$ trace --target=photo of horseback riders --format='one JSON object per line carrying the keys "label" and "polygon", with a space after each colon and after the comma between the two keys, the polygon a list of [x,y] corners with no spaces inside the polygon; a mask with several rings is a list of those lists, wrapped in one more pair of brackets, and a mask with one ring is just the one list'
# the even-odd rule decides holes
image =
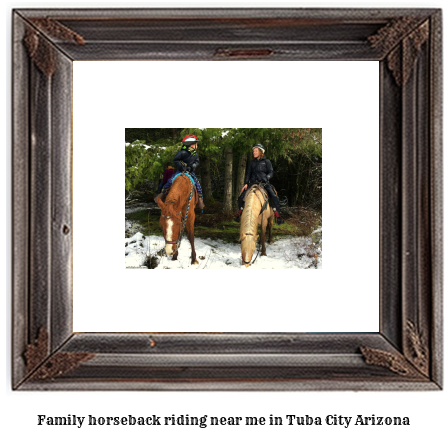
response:
{"label": "photo of horseback riders", "polygon": [[253,267],[259,269],[322,269],[322,128],[127,128],[125,134],[125,268],[172,269],[221,269]]}

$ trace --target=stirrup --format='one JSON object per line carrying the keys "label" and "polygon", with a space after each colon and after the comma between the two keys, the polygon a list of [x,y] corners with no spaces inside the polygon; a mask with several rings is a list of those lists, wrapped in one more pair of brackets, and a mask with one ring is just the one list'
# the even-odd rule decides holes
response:
{"label": "stirrup", "polygon": [[154,201],[157,205],[157,199],[160,199],[163,203],[165,198],[166,198],[166,194],[163,191],[158,194],[157,195],[154,199]]}
{"label": "stirrup", "polygon": [[234,221],[238,223],[240,222],[241,217],[243,209],[242,207],[238,212],[238,214],[236,218],[234,218]]}
{"label": "stirrup", "polygon": [[281,218],[279,213],[276,208],[273,208],[274,214],[276,219],[276,223],[279,225],[283,224],[284,222],[285,221]]}

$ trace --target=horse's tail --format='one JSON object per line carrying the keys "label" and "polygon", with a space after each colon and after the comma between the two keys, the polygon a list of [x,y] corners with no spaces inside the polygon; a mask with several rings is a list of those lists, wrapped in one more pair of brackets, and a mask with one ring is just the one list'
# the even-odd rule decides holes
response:
{"label": "horse's tail", "polygon": [[240,241],[243,242],[247,236],[253,236],[255,239],[257,235],[258,222],[258,218],[261,210],[261,206],[260,201],[255,192],[257,189],[253,189],[248,192],[245,201],[245,207],[243,211],[241,219],[240,234]]}

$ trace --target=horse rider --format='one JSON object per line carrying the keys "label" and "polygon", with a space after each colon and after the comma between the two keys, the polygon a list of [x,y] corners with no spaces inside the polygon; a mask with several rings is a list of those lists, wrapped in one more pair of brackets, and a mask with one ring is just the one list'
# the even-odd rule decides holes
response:
{"label": "horse rider", "polygon": [[199,197],[198,204],[198,208],[204,208],[202,189],[198,180],[194,172],[199,164],[199,157],[197,153],[197,148],[199,140],[195,135],[186,135],[182,141],[183,146],[174,158],[174,164],[175,170],[174,174],[163,187],[161,195],[165,197],[170,188],[175,177],[180,173],[187,171],[193,179],[197,189]]}
{"label": "horse rider", "polygon": [[163,174],[162,179],[160,182],[158,189],[158,193],[160,193],[163,187],[167,182],[174,174],[174,167],[170,165],[169,164]]}
{"label": "horse rider", "polygon": [[274,205],[273,209],[277,224],[281,224],[285,222],[283,220],[280,216],[280,204],[279,199],[269,182],[273,175],[273,168],[271,162],[264,156],[265,150],[264,146],[260,144],[253,145],[253,153],[254,159],[249,164],[245,179],[245,184],[238,199],[238,209],[239,207],[238,215],[235,219],[236,222],[240,222],[240,218],[244,207],[244,202],[245,190],[254,184],[262,183],[262,185],[268,194],[270,202]]}

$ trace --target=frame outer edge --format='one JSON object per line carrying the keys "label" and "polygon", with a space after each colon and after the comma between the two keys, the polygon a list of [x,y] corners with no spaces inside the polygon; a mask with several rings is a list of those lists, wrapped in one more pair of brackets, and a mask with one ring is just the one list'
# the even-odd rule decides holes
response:
{"label": "frame outer edge", "polygon": [[[429,33],[430,26],[429,20],[420,27],[428,31],[427,41],[422,45],[415,70],[419,78],[416,91],[417,103],[417,121],[418,125],[417,140],[417,214],[418,221],[417,246],[418,261],[417,270],[418,306],[419,310],[417,324],[420,330],[419,337],[421,345],[417,342],[414,347],[418,350],[414,353],[414,362],[424,374],[430,377],[430,365],[429,351],[431,350],[429,337],[432,331],[431,302],[432,302],[431,283],[432,260],[431,255],[431,241],[430,182],[431,168],[430,161],[431,157],[430,122],[430,67],[431,63]],[[408,320],[407,327],[411,340],[414,339],[413,325]]]}
{"label": "frame outer edge", "polygon": [[64,8],[60,9],[48,8],[37,9],[23,8],[18,9],[24,17],[43,17],[50,16],[56,19],[69,16],[79,20],[87,16],[94,18],[114,18],[118,16],[128,19],[136,19],[144,17],[149,13],[151,17],[157,19],[169,17],[174,18],[199,18],[206,19],[210,17],[219,18],[270,18],[274,17],[281,18],[301,17],[314,19],[318,17],[324,19],[379,20],[387,20],[400,17],[409,14],[424,18],[434,12],[435,8],[334,8],[299,8],[295,7],[289,8],[258,8],[254,7],[244,8],[210,8],[204,7],[196,8],[114,8],[96,8],[91,10],[80,8]]}
{"label": "frame outer edge", "polygon": [[[30,134],[30,182],[29,186],[30,194],[30,221],[29,225],[30,233],[29,303],[30,309],[29,341],[34,342],[43,328],[51,335],[51,274],[52,260],[51,251],[52,185],[52,169],[51,165],[52,157],[52,134],[51,125],[52,109],[51,105],[52,83],[51,75],[44,75],[33,62],[30,62],[30,120],[29,124]],[[47,354],[51,353],[51,348],[47,348]]]}
{"label": "frame outer edge", "polygon": [[431,365],[432,378],[441,388],[443,384],[443,255],[443,112],[442,108],[443,100],[443,86],[442,73],[443,69],[442,48],[442,10],[438,10],[431,17],[430,41],[431,45],[431,62],[430,81],[431,85],[430,96],[430,107],[431,115],[430,119],[431,163],[431,216],[432,278],[432,301],[434,306],[432,310],[433,320],[432,324],[431,347],[432,354]]}
{"label": "frame outer edge", "polygon": [[[14,179],[13,189],[15,194],[19,193],[18,199],[14,199],[14,212],[21,215],[22,225],[31,230],[25,243],[21,240],[19,249],[26,249],[25,256],[29,266],[19,268],[26,271],[20,285],[15,282],[20,280],[14,270],[14,297],[25,310],[24,314],[19,313],[25,320],[17,327],[18,319],[16,307],[14,318],[14,335],[18,331],[22,337],[20,346],[34,339],[37,331],[41,326],[49,327],[52,344],[49,350],[54,351],[55,343],[63,342],[63,335],[56,335],[60,341],[55,341],[53,331],[59,329],[68,330],[68,323],[62,322],[64,315],[59,308],[55,311],[52,304],[59,296],[53,296],[55,286],[53,274],[49,271],[56,261],[53,251],[53,244],[55,219],[53,210],[55,201],[54,148],[54,129],[57,125],[54,116],[52,82],[41,81],[36,67],[32,66],[27,75],[22,77],[22,81],[30,78],[39,84],[33,88],[37,94],[30,93],[27,97],[27,107],[34,111],[26,117],[19,112],[19,120],[26,125],[26,137],[23,131],[19,136],[27,142],[17,143],[17,125],[14,124],[13,170],[15,178],[17,170],[23,170],[24,163],[20,163],[15,159],[23,159],[24,144],[26,151],[26,174],[19,180]],[[431,90],[431,199],[432,297],[431,353],[433,381],[421,384],[405,383],[402,388],[400,382],[374,382],[371,389],[435,389],[441,385],[442,375],[442,246],[441,242],[442,222],[442,104],[441,91],[442,87],[441,44],[441,11],[435,11],[432,17],[431,36],[431,78],[433,86]],[[24,382],[20,389],[57,389],[58,385],[49,384],[42,388],[38,388],[30,382]],[[311,382],[298,382],[298,389],[317,389]],[[332,389],[350,389],[345,381],[336,381]],[[14,344],[14,360],[23,355],[23,350],[19,352],[15,337]],[[37,139],[38,153],[29,160],[31,149],[36,148],[36,140],[31,144],[31,138]],[[47,103],[44,114],[36,114],[35,107]],[[18,268],[18,257],[14,252],[13,270]],[[25,55],[24,65],[29,65],[23,46],[18,51]],[[61,219],[67,218],[68,213],[62,205]],[[14,41],[14,49],[22,44],[18,37]],[[272,382],[273,387],[265,389],[292,389],[277,387],[278,383]],[[251,389],[248,381],[243,388],[239,386],[234,389]],[[38,254],[31,253],[33,242],[38,250]],[[128,390],[131,382],[121,382],[125,386]],[[213,389],[213,385],[220,386],[219,382],[214,382],[209,389]],[[64,252],[66,248],[62,242],[60,250]],[[367,389],[354,385],[351,389]],[[64,153],[60,156],[64,162],[67,157]],[[42,218],[44,223],[39,224],[36,218]],[[14,61],[19,56],[14,50]],[[12,101],[17,105],[16,94]],[[101,387],[101,381],[94,384]],[[24,281],[28,289],[22,286]],[[65,300],[69,295],[66,290]],[[14,367],[14,372],[21,369]],[[166,387],[157,389],[170,389]],[[13,76],[16,81],[15,71]],[[43,152],[44,156],[39,156]]]}
{"label": "frame outer edge", "polygon": [[28,125],[29,115],[29,64],[27,55],[22,43],[24,31],[24,23],[21,17],[13,12],[12,21],[13,30],[12,53],[12,100],[13,104],[12,113],[12,292],[12,344],[13,348],[12,367],[12,388],[16,387],[24,377],[26,373],[23,353],[28,342],[29,314],[28,300],[29,250],[29,145],[29,129]]}
{"label": "frame outer edge", "polygon": [[141,382],[135,380],[127,381],[119,380],[111,382],[98,380],[93,382],[78,381],[60,382],[56,381],[26,382],[21,389],[28,391],[42,391],[46,390],[57,391],[155,391],[159,392],[176,391],[251,391],[255,392],[266,391],[288,391],[321,391],[325,392],[344,391],[370,391],[374,392],[385,391],[434,391],[440,389],[434,382],[372,381],[359,381],[355,382],[330,380],[323,379],[307,381],[291,381],[287,380],[267,381],[248,381],[214,381],[204,382],[184,381],[180,382],[174,381],[169,382],[165,381]]}

